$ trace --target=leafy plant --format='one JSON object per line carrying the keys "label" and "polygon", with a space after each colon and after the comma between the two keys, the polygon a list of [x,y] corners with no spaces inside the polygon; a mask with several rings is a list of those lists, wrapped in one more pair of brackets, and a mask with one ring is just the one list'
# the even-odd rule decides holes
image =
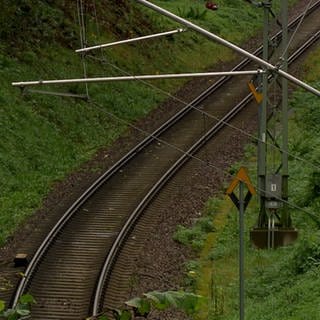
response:
{"label": "leafy plant", "polygon": [[167,292],[151,291],[153,292],[145,293],[142,298],[135,298],[126,302],[126,305],[130,306],[135,308],[139,315],[146,315],[154,308],[158,310],[164,310],[170,308],[176,308],[183,311],[189,315],[193,314],[197,309],[198,301],[203,298],[198,295],[191,293],[180,291],[165,291]]}
{"label": "leafy plant", "polygon": [[191,245],[194,250],[200,250],[203,246],[207,236],[207,233],[216,231],[213,224],[213,218],[209,211],[207,215],[200,218],[196,221],[195,225],[190,228],[185,227],[180,225],[178,226],[173,238],[180,243],[186,245]]}
{"label": "leafy plant", "polygon": [[26,294],[21,296],[17,304],[14,308],[10,308],[6,309],[5,302],[1,300],[0,301],[0,318],[3,319],[12,320],[25,319],[29,319],[30,317],[30,308],[32,304],[36,303],[36,302],[32,295],[28,294]]}
{"label": "leafy plant", "polygon": [[[125,303],[128,308],[118,309],[112,309],[113,319],[118,320],[130,320],[136,317],[147,317],[153,310],[157,310],[161,311],[166,310],[170,308],[175,308],[185,312],[187,315],[191,315],[195,313],[200,302],[203,298],[201,296],[191,293],[180,291],[165,291],[167,292],[151,291],[153,292],[146,293],[141,297],[136,297],[126,302]],[[106,315],[101,315],[95,320],[109,320],[110,318]],[[93,318],[87,318],[87,320],[93,320]]]}

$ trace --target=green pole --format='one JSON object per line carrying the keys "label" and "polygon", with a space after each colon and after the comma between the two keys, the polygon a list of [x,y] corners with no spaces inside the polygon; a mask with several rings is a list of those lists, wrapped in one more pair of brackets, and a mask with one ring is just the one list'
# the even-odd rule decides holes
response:
{"label": "green pole", "polygon": [[240,307],[239,312],[240,320],[244,320],[245,314],[245,297],[244,274],[244,232],[245,228],[244,219],[244,182],[240,180],[239,189],[239,283],[240,281],[239,288],[239,297]]}
{"label": "green pole", "polygon": [[[288,169],[288,82],[286,78],[282,78],[282,151],[283,149],[282,156],[282,199],[286,201],[288,200],[288,178],[289,174]],[[286,72],[288,68],[288,61],[287,63],[288,55],[287,51],[288,37],[288,0],[282,0],[281,3],[282,29],[283,34],[282,37],[282,47],[283,53],[282,70]],[[286,203],[283,204],[281,219],[281,223],[283,227],[287,228],[291,227],[291,221],[290,216],[288,211],[288,207]]]}
{"label": "green pole", "polygon": [[[264,192],[266,185],[266,167],[267,169],[266,159],[267,147],[266,143],[267,135],[267,117],[268,95],[268,73],[264,73],[262,77],[262,87],[263,98],[262,102],[259,107],[259,120],[258,118],[259,125],[258,158],[258,187],[260,191],[260,210],[259,214],[258,227],[262,228],[267,225],[267,216],[265,206],[265,192]],[[264,4],[264,18],[263,41],[263,59],[268,62],[269,59],[269,9],[271,5],[271,1],[265,1]]]}

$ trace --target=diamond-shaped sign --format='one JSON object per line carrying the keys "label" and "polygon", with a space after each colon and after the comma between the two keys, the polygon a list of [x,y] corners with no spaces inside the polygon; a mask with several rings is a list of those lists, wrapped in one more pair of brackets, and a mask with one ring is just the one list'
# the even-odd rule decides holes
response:
{"label": "diamond-shaped sign", "polygon": [[235,188],[239,185],[240,182],[243,182],[247,187],[248,191],[245,197],[244,202],[244,207],[246,208],[252,196],[256,194],[256,192],[252,184],[248,175],[247,170],[245,167],[241,167],[238,172],[234,179],[230,184],[226,192],[226,193],[231,199],[238,209],[239,209],[240,205],[239,200],[235,193],[234,192]]}

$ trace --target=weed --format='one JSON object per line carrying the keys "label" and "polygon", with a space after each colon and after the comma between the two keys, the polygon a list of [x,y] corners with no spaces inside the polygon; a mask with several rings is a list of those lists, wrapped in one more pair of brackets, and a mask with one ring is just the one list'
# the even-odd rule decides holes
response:
{"label": "weed", "polygon": [[207,14],[207,10],[202,10],[198,7],[189,7],[188,9],[184,8],[183,9],[179,8],[178,9],[178,13],[181,17],[190,19],[199,20],[205,20]]}

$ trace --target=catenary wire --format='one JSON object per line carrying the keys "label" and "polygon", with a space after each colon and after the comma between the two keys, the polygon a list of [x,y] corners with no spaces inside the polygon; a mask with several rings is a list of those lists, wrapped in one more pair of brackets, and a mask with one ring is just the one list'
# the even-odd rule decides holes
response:
{"label": "catenary wire", "polygon": [[[231,128],[240,132],[244,135],[253,139],[257,141],[261,140],[245,131],[230,124],[222,121],[218,118],[202,110],[200,110],[196,107],[193,106],[191,107],[205,115],[223,123]],[[166,91],[160,88],[155,85],[145,81],[141,80],[138,80],[149,86],[161,92],[167,96],[172,98],[175,100],[187,105],[188,103]],[[319,169],[319,167],[313,163],[303,158],[289,152],[286,153],[295,159],[306,163],[317,169]],[[130,73],[115,65],[110,62],[107,62],[105,58],[103,50],[101,50],[101,53],[103,57],[103,63],[106,63],[120,71],[124,73],[125,74],[130,74]],[[277,148],[279,151],[283,151],[279,148],[274,146],[275,145],[270,144],[273,148]],[[81,37],[81,38],[83,42],[83,38]]]}
{"label": "catenary wire", "polygon": [[[83,2],[82,0],[78,0],[77,3],[78,20],[79,26],[80,43],[82,48],[85,47],[86,47],[87,43],[86,36],[86,31],[84,17],[85,13],[84,12]],[[83,69],[83,72],[84,78],[87,78],[87,65],[85,59],[85,55],[82,54],[81,57]],[[89,96],[88,84],[86,83],[85,83],[86,94],[88,98]]]}
{"label": "catenary wire", "polygon": [[292,35],[289,41],[288,42],[286,47],[279,60],[281,61],[283,60],[285,55],[286,55],[289,48],[292,42],[295,37],[295,36],[300,28],[301,25],[304,20],[309,9],[313,1],[314,0],[310,0],[306,7],[306,8],[301,18]]}
{"label": "catenary wire", "polygon": [[[238,131],[244,135],[258,142],[264,142],[267,146],[271,147],[274,153],[276,149],[280,152],[285,153],[293,158],[303,162],[310,165],[316,169],[320,169],[320,164],[315,164],[307,160],[277,146],[268,142],[263,141],[257,137],[241,129],[226,122],[222,121],[223,124],[230,127],[230,128]],[[190,104],[166,91],[146,81],[139,79],[135,79],[155,89],[165,95],[185,105]],[[310,0],[302,16],[300,21],[295,30],[282,56],[283,57],[286,53],[295,35],[299,29],[313,1],[314,0]],[[102,58],[102,62],[107,64],[123,73],[123,74],[133,76],[133,75],[117,66],[106,60],[104,50],[100,49],[101,54]],[[204,115],[217,121],[221,121],[222,120],[213,115],[198,108],[192,105],[191,107]],[[96,22],[97,33],[100,37],[100,30],[99,26],[95,0],[93,0],[94,13]]]}
{"label": "catenary wire", "polygon": [[[85,31],[85,25],[84,19],[83,4],[82,0],[77,1],[78,14],[78,18],[80,26],[80,36],[81,48],[85,45],[86,40],[84,35]],[[285,153],[289,156],[295,159],[305,163],[311,166],[316,169],[320,169],[320,164],[312,162],[302,157],[285,150],[268,142],[264,142],[268,146],[279,151]],[[143,80],[137,78],[137,80],[167,96],[187,106],[189,103],[160,88],[153,84]],[[100,61],[103,64],[108,64],[113,68],[118,70],[126,75],[135,76],[130,73],[119,67],[107,60],[103,50],[99,50],[101,51],[102,60],[91,55],[87,55],[89,58]],[[245,136],[249,137],[257,142],[263,142],[262,140],[255,136],[249,133],[244,130],[230,124],[222,121],[223,125],[224,124],[234,130],[236,130]],[[195,110],[217,121],[221,121],[222,120],[218,118],[213,115],[194,106],[190,106]],[[94,12],[97,28],[97,33],[100,34],[100,31],[98,21],[98,16],[97,16],[95,0],[94,1]],[[308,10],[307,7],[300,21],[300,25]],[[308,6],[309,8],[313,0],[311,0]],[[296,31],[299,30],[297,26]],[[86,69],[84,66],[84,70]]]}
{"label": "catenary wire", "polygon": [[[282,148],[278,147],[271,143],[262,141],[262,140],[255,136],[240,128],[222,120],[215,116],[211,114],[192,105],[191,107],[195,110],[217,121],[221,121],[225,125],[256,141],[257,142],[264,142],[268,146],[278,150],[280,152],[286,153],[289,156],[295,159],[305,163],[311,166],[316,169],[320,169],[320,164],[314,163],[288,151],[283,150]],[[134,81],[139,81],[144,84],[173,99],[178,102],[183,104],[186,106],[191,104],[187,102],[162,89],[155,85],[144,80],[138,79]],[[124,74],[133,76],[132,74],[110,62],[105,60],[101,62],[103,62],[118,70]],[[91,59],[96,57],[89,56]],[[96,59],[100,61],[102,60],[96,58]]]}
{"label": "catenary wire", "polygon": [[[85,27],[83,7],[83,0],[77,0],[78,15],[78,19],[80,26],[80,39],[82,48],[86,43],[85,34]],[[265,142],[267,146],[271,147],[287,154],[291,157],[295,159],[310,165],[311,166],[316,169],[320,169],[320,164],[310,161],[304,158],[292,153],[288,151],[283,150],[275,145],[268,142]],[[143,80],[137,80],[155,89],[165,95],[185,105],[188,105],[188,103],[166,91],[160,88],[155,85]],[[104,51],[100,50],[103,58],[99,59],[93,56],[87,55],[91,58],[110,65],[112,67],[127,75],[133,75],[128,72],[124,70],[110,62],[105,59]],[[239,128],[228,123],[221,122],[228,126],[234,130],[238,131],[244,135],[258,142],[263,142],[262,140],[255,136]],[[296,33],[305,17],[308,10],[313,0],[310,0],[304,12],[299,24],[294,32]],[[196,110],[217,121],[220,121],[220,119],[211,114],[210,114],[193,106],[191,107]],[[93,5],[95,13],[95,17],[97,28],[97,32],[99,36],[100,33],[95,0],[93,0]],[[84,73],[86,78],[86,68],[84,65]],[[87,95],[88,97],[88,90],[86,87]],[[84,57],[81,58],[84,60]]]}
{"label": "catenary wire", "polygon": [[[107,114],[118,121],[123,123],[133,129],[138,131],[146,136],[150,136],[157,141],[181,153],[182,154],[187,156],[209,167],[221,172],[230,178],[235,179],[239,179],[234,175],[233,175],[227,171],[220,168],[215,165],[209,161],[200,158],[187,152],[180,148],[156,136],[155,136],[144,130],[124,119],[123,119],[111,112],[106,110],[103,106],[96,102],[92,100],[88,103],[90,103],[97,107],[100,111]],[[309,215],[309,216],[320,228],[320,222],[319,218],[316,214],[289,201],[277,196],[274,196],[274,199],[278,200],[281,202],[286,204],[292,208],[299,210]],[[253,185],[257,192],[263,194],[267,191],[266,190],[258,187],[254,182]]]}
{"label": "catenary wire", "polygon": [[[238,131],[247,136],[260,142],[260,139],[239,128],[227,123],[208,113],[202,110],[200,110],[196,107],[192,106],[192,108],[200,112],[205,115],[223,123],[233,129]],[[170,97],[188,106],[188,103],[179,98],[175,97],[170,93],[163,90],[154,85],[142,80],[138,80],[148,85]],[[118,121],[124,122],[128,125],[146,134],[149,134],[120,118],[109,112],[108,111],[108,115],[114,117],[112,118],[117,118]],[[309,164],[318,169],[320,168],[309,161],[302,158],[287,152],[287,154],[298,160]],[[111,66],[117,69],[126,74],[131,74],[116,66],[109,62],[105,62]],[[288,202],[287,204],[295,208],[301,210],[305,210]],[[82,43],[85,41],[81,35],[83,31],[80,31],[80,35]],[[189,155],[188,156],[192,157],[197,160],[199,160],[205,163],[204,161],[193,156]],[[221,170],[212,164],[207,164],[216,169]],[[177,149],[181,152],[185,152],[172,145],[170,146]],[[309,210],[304,212],[310,214]],[[82,7],[82,2],[83,1],[79,0],[81,5]],[[287,202],[282,199],[278,199],[284,202]],[[83,20],[83,10],[81,14]],[[279,147],[278,150],[284,152]],[[299,25],[301,26],[302,18]],[[259,191],[264,192],[264,189]],[[159,141],[161,139],[157,138]],[[298,30],[298,26],[296,30]],[[104,108],[104,112],[106,112]],[[160,141],[164,143],[164,141]],[[80,15],[79,20],[80,22]],[[271,146],[275,147],[274,145]]]}

